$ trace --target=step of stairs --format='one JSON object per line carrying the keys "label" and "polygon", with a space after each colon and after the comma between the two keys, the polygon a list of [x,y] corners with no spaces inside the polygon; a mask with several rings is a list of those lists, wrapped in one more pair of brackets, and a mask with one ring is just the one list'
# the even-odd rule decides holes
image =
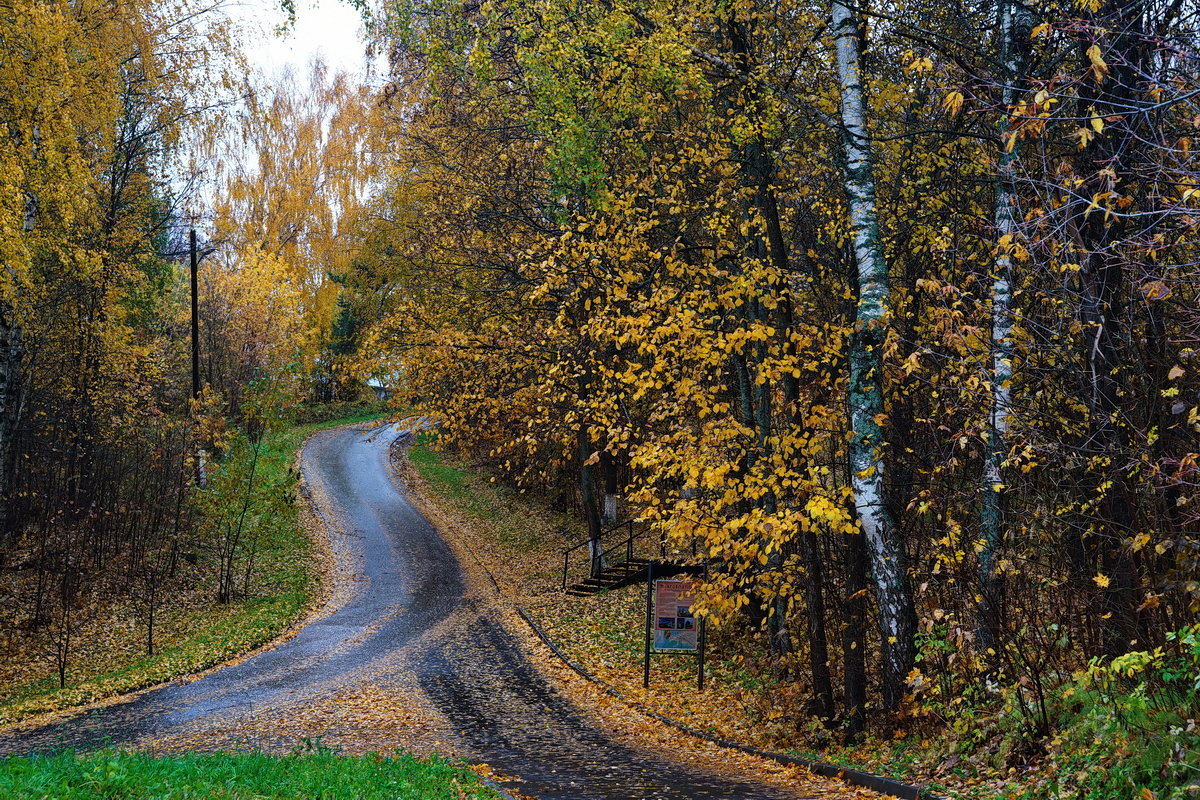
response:
{"label": "step of stairs", "polygon": [[611,565],[606,568],[596,577],[590,577],[581,582],[572,585],[567,588],[566,593],[575,596],[590,596],[602,591],[607,591],[639,582],[645,573],[647,561],[639,558]]}

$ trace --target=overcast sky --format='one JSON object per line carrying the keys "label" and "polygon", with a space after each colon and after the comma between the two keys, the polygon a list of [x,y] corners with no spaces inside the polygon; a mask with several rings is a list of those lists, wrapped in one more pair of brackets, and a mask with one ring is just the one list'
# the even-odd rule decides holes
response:
{"label": "overcast sky", "polygon": [[313,56],[320,54],[332,70],[365,74],[363,41],[360,37],[361,19],[358,11],[342,0],[296,0],[297,19],[294,28],[282,35],[277,35],[276,30],[287,19],[277,0],[231,0],[228,6],[229,12],[245,29],[248,56],[251,62],[269,76],[291,66],[297,74],[304,75]]}

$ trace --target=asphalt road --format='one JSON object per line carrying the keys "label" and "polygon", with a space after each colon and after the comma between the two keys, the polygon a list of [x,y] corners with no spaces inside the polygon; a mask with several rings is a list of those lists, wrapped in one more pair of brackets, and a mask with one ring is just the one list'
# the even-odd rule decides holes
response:
{"label": "asphalt road", "polygon": [[[405,431],[392,425],[369,430],[338,428],[312,438],[302,455],[302,468],[326,519],[336,522],[340,545],[335,550],[349,577],[337,609],[315,620],[280,646],[190,682],[176,682],[46,727],[0,732],[0,753],[44,751],[63,747],[140,746],[181,736],[199,746],[228,746],[229,740],[209,731],[229,730],[235,720],[274,719],[275,742],[267,733],[242,744],[278,746],[307,724],[305,714],[337,695],[400,683],[438,718],[437,731],[453,754],[488,763],[500,774],[520,777],[519,792],[547,800],[605,800],[719,798],[796,798],[748,778],[708,772],[663,757],[609,733],[542,676],[526,659],[520,641],[505,630],[493,599],[472,591],[454,554],[435,528],[417,512],[391,479],[389,448]],[[405,742],[423,733],[408,729]]]}

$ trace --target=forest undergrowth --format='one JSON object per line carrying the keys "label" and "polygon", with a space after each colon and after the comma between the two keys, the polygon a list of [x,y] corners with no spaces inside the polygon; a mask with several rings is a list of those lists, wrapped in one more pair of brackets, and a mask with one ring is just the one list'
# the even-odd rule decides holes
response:
{"label": "forest undergrowth", "polygon": [[[1200,739],[1195,724],[1200,711],[1200,631],[1188,630],[1171,637],[1172,646],[1091,663],[1047,687],[1044,712],[1049,728],[1031,732],[1012,692],[970,698],[951,712],[932,697],[910,694],[899,714],[874,713],[866,735],[850,740],[793,710],[811,702],[812,689],[797,666],[803,653],[790,665],[770,655],[764,633],[735,618],[710,630],[705,691],[696,691],[696,659],[678,656],[655,656],[650,690],[642,689],[645,592],[644,583],[588,597],[569,596],[561,590],[562,550],[586,537],[585,523],[539,496],[511,488],[486,468],[442,450],[426,437],[408,450],[418,492],[469,536],[473,553],[489,566],[504,595],[528,611],[565,655],[645,709],[658,712],[694,728],[749,745],[894,777],[958,798],[1085,798],[1089,800],[1183,798],[1200,797]],[[921,660],[946,658],[946,645],[930,635],[922,641]]]}

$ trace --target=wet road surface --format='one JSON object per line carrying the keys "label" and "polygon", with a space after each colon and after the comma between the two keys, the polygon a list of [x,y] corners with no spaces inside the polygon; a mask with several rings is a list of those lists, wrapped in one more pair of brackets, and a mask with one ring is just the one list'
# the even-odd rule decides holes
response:
{"label": "wet road surface", "polygon": [[[230,746],[230,730],[246,730],[245,721],[262,721],[253,737],[232,740],[234,744],[277,748],[296,743],[296,734],[354,736],[353,729],[308,721],[314,710],[329,707],[348,692],[394,691],[427,711],[390,745],[411,744],[414,736],[438,737],[439,750],[490,764],[500,774],[520,777],[519,792],[548,800],[684,800],[691,798],[793,798],[815,795],[784,793],[748,778],[706,772],[635,747],[609,733],[546,680],[525,658],[520,641],[506,631],[493,599],[471,590],[452,549],[393,484],[389,459],[390,445],[406,431],[390,424],[370,430],[339,428],[317,434],[304,449],[301,468],[325,519],[334,523],[335,554],[344,566],[341,597],[335,610],[306,625],[297,635],[277,647],[187,683],[176,682],[46,727],[0,732],[0,753],[45,751],[62,747],[91,748],[105,745],[154,746],[173,737],[198,750]],[[387,720],[373,730],[375,750],[388,744]],[[400,720],[410,702],[401,699],[389,719]]]}

